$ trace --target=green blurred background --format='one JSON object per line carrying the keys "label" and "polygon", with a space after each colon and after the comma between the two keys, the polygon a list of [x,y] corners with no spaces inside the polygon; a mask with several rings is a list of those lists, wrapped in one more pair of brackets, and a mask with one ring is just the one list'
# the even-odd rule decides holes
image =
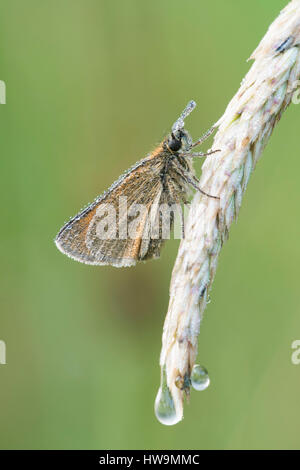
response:
{"label": "green blurred background", "polygon": [[166,245],[160,260],[125,269],[87,266],[68,259],[56,249],[53,239],[64,221],[105,189],[128,167],[147,153],[163,136],[189,99],[196,99],[198,106],[187,125],[194,138],[207,129],[222,113],[249,67],[246,61],[269,25],[286,3],[282,0],[171,1],[47,0],[2,0],[0,8],[0,77],[7,85],[7,104],[0,106],[1,132],[1,312],[0,337],[7,345],[7,365],[0,365],[0,448],[9,448],[132,449],[299,448],[300,390],[300,367],[291,363],[291,341],[300,339],[299,246],[299,107],[292,105],[276,129],[251,180],[237,224],[232,227],[230,239],[222,251],[217,274],[200,335],[199,359],[209,370],[211,385],[206,392],[193,392],[183,422],[173,427],[164,427],[154,418],[153,405],[160,379],[159,360],[162,328],[168,304],[169,281],[179,242],[172,240]]}

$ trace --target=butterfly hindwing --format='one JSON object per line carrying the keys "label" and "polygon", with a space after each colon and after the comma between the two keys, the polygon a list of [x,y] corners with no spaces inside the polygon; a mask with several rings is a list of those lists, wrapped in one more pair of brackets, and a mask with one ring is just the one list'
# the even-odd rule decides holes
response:
{"label": "butterfly hindwing", "polygon": [[[129,170],[101,196],[66,224],[61,230],[56,239],[56,244],[62,252],[79,261],[89,264],[111,264],[115,266],[127,266],[134,265],[138,259],[144,259],[158,255],[161,242],[157,240],[153,243],[148,238],[143,239],[146,221],[145,214],[141,214],[138,219],[127,214],[122,205],[126,199],[127,208],[135,209],[134,205],[141,205],[148,211],[152,202],[156,199],[161,199],[162,189],[160,173],[163,166],[163,158],[159,158],[159,153],[145,158],[136,164],[133,168]],[[108,224],[104,240],[98,236],[99,229],[103,215],[105,208],[111,209],[111,213],[116,215],[116,223]],[[134,229],[133,238],[124,233],[119,234],[127,218],[129,228]],[[120,239],[119,235],[125,237]]]}

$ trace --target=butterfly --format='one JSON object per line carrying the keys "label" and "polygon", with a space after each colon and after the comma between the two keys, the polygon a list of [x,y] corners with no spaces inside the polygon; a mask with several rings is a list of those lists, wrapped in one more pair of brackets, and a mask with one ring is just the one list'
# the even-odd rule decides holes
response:
{"label": "butterfly", "polygon": [[205,153],[192,151],[193,148],[203,143],[214,131],[214,126],[210,129],[197,141],[193,142],[188,132],[184,129],[184,120],[192,111],[196,105],[195,101],[190,101],[172,127],[169,135],[149,154],[130,168],[113,183],[110,188],[65,224],[61,229],[55,239],[55,243],[61,252],[80,262],[95,265],[109,265],[120,267],[135,265],[137,261],[143,261],[159,257],[162,244],[167,237],[164,233],[165,221],[167,217],[170,229],[173,223],[175,209],[189,203],[187,198],[191,188],[196,189],[206,196],[216,198],[201,189],[193,167],[193,157],[206,157],[220,150],[212,150]]}

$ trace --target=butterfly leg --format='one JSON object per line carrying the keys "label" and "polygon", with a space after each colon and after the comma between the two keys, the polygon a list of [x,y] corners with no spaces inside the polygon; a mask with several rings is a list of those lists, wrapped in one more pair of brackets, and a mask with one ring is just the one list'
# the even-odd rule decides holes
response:
{"label": "butterfly leg", "polygon": [[205,157],[211,155],[215,153],[220,152],[219,148],[218,150],[211,150],[207,152],[184,152],[180,153],[181,156],[194,158],[197,157]]}
{"label": "butterfly leg", "polygon": [[[206,192],[199,187],[191,178],[186,175],[183,176],[186,178],[186,181],[201,193],[209,197],[216,199],[220,199],[219,197],[211,195]],[[195,179],[199,185],[200,181],[196,178]]]}
{"label": "butterfly leg", "polygon": [[189,184],[201,193],[209,197],[216,199],[220,199],[219,197],[211,195],[206,192],[199,187],[198,185],[200,182],[194,175],[192,179],[189,174],[186,171],[179,169],[177,165],[175,166],[174,164],[174,168],[177,173]]}
{"label": "butterfly leg", "polygon": [[215,129],[215,127],[213,126],[195,142],[191,144],[190,148],[192,148],[202,144],[214,131]]}

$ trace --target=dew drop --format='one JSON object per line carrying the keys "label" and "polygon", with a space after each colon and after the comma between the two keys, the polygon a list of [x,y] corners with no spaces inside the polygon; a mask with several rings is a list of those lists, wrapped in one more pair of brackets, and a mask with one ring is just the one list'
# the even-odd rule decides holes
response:
{"label": "dew drop", "polygon": [[208,375],[208,371],[202,366],[196,364],[193,367],[191,375],[191,383],[193,388],[198,391],[202,391],[206,389],[209,385],[210,384],[210,380]]}
{"label": "dew drop", "polygon": [[182,418],[182,416],[176,412],[175,405],[170,391],[167,385],[166,380],[165,370],[162,374],[161,386],[158,391],[155,402],[155,414],[157,418],[162,424],[167,425],[173,425],[179,422]]}

